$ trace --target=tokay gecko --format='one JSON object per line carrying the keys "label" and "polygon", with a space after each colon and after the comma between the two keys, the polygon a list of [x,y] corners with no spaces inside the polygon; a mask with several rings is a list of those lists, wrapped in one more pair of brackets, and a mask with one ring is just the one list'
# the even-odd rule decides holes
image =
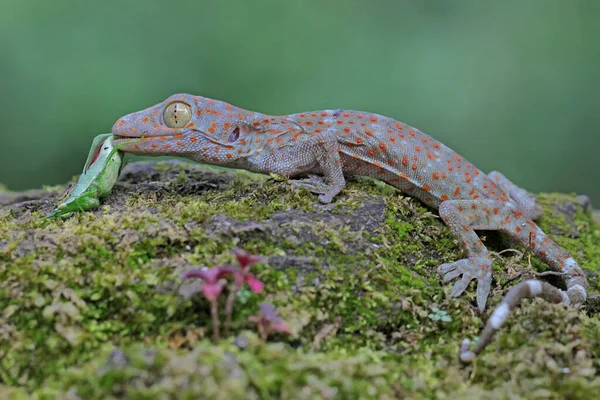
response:
{"label": "tokay gecko", "polygon": [[[188,94],[176,94],[149,108],[124,116],[115,122],[112,132],[122,151],[143,155],[163,155],[185,157],[198,162],[241,169],[267,174],[273,173],[292,178],[302,178],[290,182],[318,194],[319,202],[328,203],[345,188],[345,177],[364,176],[378,179],[438,210],[441,218],[459,241],[466,254],[466,258],[438,266],[438,271],[444,282],[455,280],[450,296],[460,296],[473,279],[477,282],[476,295],[479,311],[484,311],[492,280],[492,257],[478,236],[475,230],[499,230],[508,234],[521,245],[529,249],[553,270],[562,274],[566,284],[566,292],[539,280],[524,281],[512,288],[490,317],[477,345],[472,351],[467,339],[461,345],[461,360],[469,361],[486,346],[516,305],[525,297],[540,297],[552,302],[578,306],[585,302],[587,282],[583,272],[573,258],[546,235],[533,221],[541,216],[541,209],[525,190],[518,187],[499,172],[485,174],[464,158],[443,144],[415,128],[382,115],[348,110],[321,110],[281,116],[273,116],[246,110],[221,101]],[[128,143],[132,138],[141,139],[133,143]]]}

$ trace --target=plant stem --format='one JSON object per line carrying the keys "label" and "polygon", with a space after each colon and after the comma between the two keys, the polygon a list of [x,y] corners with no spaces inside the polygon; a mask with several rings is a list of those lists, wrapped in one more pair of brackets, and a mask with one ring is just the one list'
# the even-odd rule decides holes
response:
{"label": "plant stem", "polygon": [[225,334],[228,335],[232,322],[232,311],[236,295],[242,286],[236,284],[234,288],[230,292],[226,301],[226,307],[225,311],[226,315],[225,328]]}
{"label": "plant stem", "polygon": [[219,331],[218,310],[218,305],[216,300],[212,301],[211,302],[211,313],[212,317],[213,335],[213,340],[215,341],[219,341],[220,339]]}

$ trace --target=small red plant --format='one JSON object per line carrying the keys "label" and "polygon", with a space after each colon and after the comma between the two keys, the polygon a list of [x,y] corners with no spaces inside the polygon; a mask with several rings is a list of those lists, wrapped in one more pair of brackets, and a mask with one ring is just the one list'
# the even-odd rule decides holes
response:
{"label": "small red plant", "polygon": [[202,291],[205,297],[211,304],[211,311],[213,331],[213,338],[216,342],[220,339],[219,334],[218,307],[218,299],[222,292],[223,285],[220,281],[223,277],[230,273],[226,268],[217,266],[212,268],[196,268],[188,271],[181,276],[182,280],[193,278],[199,278],[203,280]]}
{"label": "small red plant", "polygon": [[235,248],[233,250],[240,267],[228,266],[218,266],[211,268],[196,268],[188,271],[182,275],[181,279],[199,278],[203,280],[202,291],[203,295],[211,303],[211,311],[213,331],[213,337],[215,341],[219,340],[218,300],[223,290],[224,285],[221,279],[227,276],[232,276],[234,281],[226,301],[226,307],[225,311],[226,315],[225,329],[227,333],[231,326],[233,306],[236,295],[246,282],[255,294],[263,290],[264,284],[249,272],[249,268],[258,262],[262,261],[262,257],[251,254],[244,250]]}
{"label": "small red plant", "polygon": [[254,293],[260,293],[264,287],[264,284],[250,273],[248,271],[251,266],[262,261],[260,256],[253,255],[243,249],[235,248],[234,247],[233,252],[239,264],[240,268],[229,266],[224,268],[234,277],[234,285],[228,296],[226,303],[226,317],[225,328],[228,332],[231,326],[233,305],[237,294],[246,282]]}
{"label": "small red plant", "polygon": [[288,334],[292,334],[290,328],[282,322],[273,305],[267,302],[260,303],[259,311],[257,315],[249,317],[249,321],[256,323],[259,334],[264,342],[267,338],[272,331],[276,331]]}

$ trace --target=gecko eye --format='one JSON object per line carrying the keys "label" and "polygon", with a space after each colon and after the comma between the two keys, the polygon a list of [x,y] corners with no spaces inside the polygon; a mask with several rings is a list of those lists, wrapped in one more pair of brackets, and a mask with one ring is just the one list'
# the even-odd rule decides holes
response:
{"label": "gecko eye", "polygon": [[179,128],[183,127],[190,121],[192,114],[190,106],[188,104],[181,102],[173,102],[166,107],[163,113],[163,119],[168,128]]}

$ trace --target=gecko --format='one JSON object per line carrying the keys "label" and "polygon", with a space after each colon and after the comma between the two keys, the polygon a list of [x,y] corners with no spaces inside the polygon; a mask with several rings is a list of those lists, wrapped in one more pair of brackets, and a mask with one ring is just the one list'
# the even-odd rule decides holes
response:
{"label": "gecko", "polygon": [[[288,177],[291,183],[317,194],[320,203],[330,203],[344,189],[347,177],[364,176],[384,181],[438,211],[440,217],[457,239],[467,257],[440,265],[437,270],[444,283],[456,280],[449,296],[458,297],[465,291],[472,280],[476,280],[476,299],[479,312],[483,313],[492,283],[492,256],[475,231],[480,230],[497,230],[507,233],[519,244],[528,249],[564,278],[566,291],[537,280],[527,280],[512,288],[490,317],[477,345],[471,350],[467,338],[461,345],[461,360],[469,361],[486,346],[520,300],[527,297],[540,297],[553,302],[579,307],[587,298],[587,281],[584,273],[571,255],[552,240],[533,222],[541,216],[541,210],[534,198],[499,172],[484,173],[453,150],[414,127],[379,114],[341,109],[313,111],[277,116],[247,110],[219,100],[183,93],[173,95],[154,106],[120,117],[113,126],[114,143],[123,151],[139,155],[184,157],[201,163]],[[133,138],[138,139],[136,143],[127,143]]]}

